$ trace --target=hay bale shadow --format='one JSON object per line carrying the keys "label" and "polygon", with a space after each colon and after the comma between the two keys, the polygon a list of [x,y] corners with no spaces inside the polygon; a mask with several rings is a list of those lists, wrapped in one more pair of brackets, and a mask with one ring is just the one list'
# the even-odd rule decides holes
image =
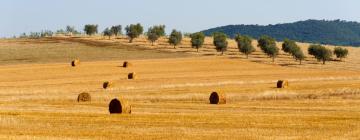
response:
{"label": "hay bale shadow", "polygon": [[129,80],[136,79],[137,79],[137,76],[135,72],[130,73],[128,74],[128,78]]}
{"label": "hay bale shadow", "polygon": [[71,62],[71,66],[74,67],[78,66],[80,64],[80,60],[78,59],[76,59]]}
{"label": "hay bale shadow", "polygon": [[103,89],[106,89],[111,88],[115,85],[111,82],[109,81],[107,81],[103,83]]}
{"label": "hay bale shadow", "polygon": [[288,88],[289,84],[290,83],[286,80],[278,80],[277,84],[277,88]]}

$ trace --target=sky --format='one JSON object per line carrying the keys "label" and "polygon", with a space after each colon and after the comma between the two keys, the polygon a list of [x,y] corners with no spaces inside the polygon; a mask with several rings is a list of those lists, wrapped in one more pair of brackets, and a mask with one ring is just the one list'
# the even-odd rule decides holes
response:
{"label": "sky", "polygon": [[75,26],[77,30],[83,30],[84,24],[99,24],[99,32],[107,27],[120,24],[124,26],[135,23],[141,23],[147,29],[149,26],[162,24],[166,25],[167,33],[173,29],[177,29],[183,32],[195,32],[210,28],[232,24],[256,24],[263,25],[294,22],[299,20],[316,19],[325,19],[330,20],[337,19],[360,22],[360,0],[0,0],[0,37],[9,37],[23,33],[34,32],[44,30],[54,30],[63,29],[68,25]]}

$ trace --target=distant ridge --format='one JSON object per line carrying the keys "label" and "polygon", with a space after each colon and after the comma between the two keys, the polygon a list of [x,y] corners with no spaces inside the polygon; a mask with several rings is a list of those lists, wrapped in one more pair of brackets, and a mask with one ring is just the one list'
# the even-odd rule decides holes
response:
{"label": "distant ridge", "polygon": [[215,32],[223,32],[233,38],[237,33],[244,35],[248,35],[254,38],[258,38],[262,35],[268,35],[276,38],[279,42],[287,38],[302,42],[316,43],[325,44],[335,45],[339,45],[360,46],[360,23],[356,22],[352,22],[340,20],[307,20],[305,21],[297,21],[299,22],[280,24],[263,26],[259,25],[231,25],[219,27],[214,28],[202,31],[208,36]]}

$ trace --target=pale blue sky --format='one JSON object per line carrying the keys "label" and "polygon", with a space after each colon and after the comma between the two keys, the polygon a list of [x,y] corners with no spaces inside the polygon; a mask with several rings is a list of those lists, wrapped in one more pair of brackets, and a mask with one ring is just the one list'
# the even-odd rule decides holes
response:
{"label": "pale blue sky", "polygon": [[360,0],[0,0],[0,37],[18,35],[23,32],[38,31],[45,29],[55,30],[63,28],[67,25],[74,25],[78,30],[82,30],[84,24],[99,24],[101,32],[107,26],[119,24],[124,25],[140,22],[146,27],[156,24],[165,24],[168,32],[174,28],[178,29],[184,32],[194,32],[213,27],[231,24],[259,24],[264,25],[271,24],[292,22],[300,20],[313,19],[339,19],[351,21],[360,21]]}

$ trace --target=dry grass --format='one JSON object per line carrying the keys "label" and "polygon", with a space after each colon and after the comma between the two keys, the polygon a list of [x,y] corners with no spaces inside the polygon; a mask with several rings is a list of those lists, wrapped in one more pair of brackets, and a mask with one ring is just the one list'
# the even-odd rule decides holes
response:
{"label": "dry grass", "polygon": [[111,46],[111,44],[96,43],[88,44],[80,42],[74,42],[61,40],[57,40],[54,38],[49,38],[45,39],[40,39],[36,40],[32,39],[0,39],[0,65],[8,64],[21,64],[28,63],[26,64],[43,63],[59,63],[71,62],[73,59],[78,58],[83,62],[90,61],[122,60],[125,58],[128,60],[139,59],[168,58],[185,57],[190,56],[190,55],[182,53],[172,53],[160,52],[156,50],[144,49],[134,47],[130,47],[119,45]]}
{"label": "dry grass", "polygon": [[[306,64],[302,66],[278,66],[282,64],[263,64],[272,61],[264,56],[256,63],[243,59],[236,54],[236,59],[232,59],[232,54],[223,57],[214,56],[159,59],[146,59],[130,60],[136,65],[128,69],[121,68],[121,64],[126,58],[119,58],[112,61],[88,62],[97,58],[92,56],[79,67],[73,68],[68,65],[69,60],[62,63],[4,65],[0,66],[0,139],[175,139],[322,139],[358,139],[360,135],[360,72],[355,63],[342,63],[347,66],[341,70],[335,68],[321,69],[311,64]],[[120,97],[127,100],[131,105],[131,114],[109,115],[109,103],[112,99]],[[223,90],[226,94],[226,104],[214,106],[209,104],[209,92]],[[80,92],[91,92],[91,102],[79,103],[75,100]],[[287,79],[291,84],[289,88],[283,89],[276,89],[276,82],[280,79]],[[104,81],[111,81],[117,86],[104,91],[101,86]],[[125,39],[109,40],[98,39],[105,42],[103,47],[107,47],[112,42],[125,43]],[[138,80],[127,80],[127,76],[131,72],[142,74]],[[78,45],[85,48],[91,48],[91,41],[86,45],[57,40],[63,43],[67,42],[69,46]],[[185,43],[179,49],[168,49],[176,51],[188,49]],[[51,47],[47,40],[37,44]],[[323,68],[336,65],[331,62]],[[209,45],[209,54],[214,53]],[[22,45],[15,49],[22,49]],[[288,60],[284,57],[279,59]],[[50,58],[49,62],[55,61]],[[205,53],[205,48],[201,53]]]}

